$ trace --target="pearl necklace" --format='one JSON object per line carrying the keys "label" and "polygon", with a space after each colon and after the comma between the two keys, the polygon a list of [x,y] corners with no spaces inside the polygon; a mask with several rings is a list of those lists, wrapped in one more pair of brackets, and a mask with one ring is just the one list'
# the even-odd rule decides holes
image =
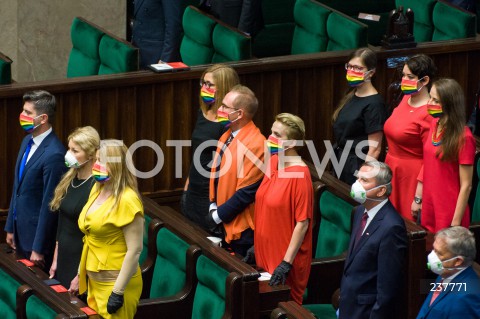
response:
{"label": "pearl necklace", "polygon": [[80,187],[81,186],[90,179],[93,175],[90,175],[90,176],[78,185],[76,187],[73,183],[73,179],[72,178],[71,185],[74,189],[75,187],[75,189]]}

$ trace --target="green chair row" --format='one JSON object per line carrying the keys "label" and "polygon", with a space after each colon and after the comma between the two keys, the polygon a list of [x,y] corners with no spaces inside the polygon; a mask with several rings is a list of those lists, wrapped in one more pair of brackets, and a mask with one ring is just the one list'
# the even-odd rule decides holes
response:
{"label": "green chair row", "polygon": [[58,293],[49,287],[43,280],[47,279],[48,275],[35,266],[28,268],[17,260],[23,258],[10,250],[5,244],[0,244],[0,313],[6,318],[34,319],[37,318],[96,318],[98,317],[86,315],[79,307],[85,306],[79,299],[74,298],[77,304],[71,303],[71,297],[68,292],[62,293]]}
{"label": "green chair row", "polygon": [[251,37],[227,25],[212,16],[205,13],[193,6],[188,6],[184,12],[182,25],[183,24],[184,35],[180,47],[180,54],[184,63],[191,66],[196,65],[233,61],[246,60],[252,58],[251,47]]}
{"label": "green chair row", "polygon": [[127,42],[118,38],[100,27],[80,17],[75,17],[72,23],[71,30],[72,49],[69,58],[67,70],[67,78],[76,77],[120,73],[133,71],[137,71],[139,67],[139,53],[138,49]]}
{"label": "green chair row", "polygon": [[367,26],[348,16],[342,13],[313,0],[297,0],[294,10],[295,27],[292,44],[291,54],[296,54],[320,52],[326,51],[347,50],[367,46],[368,42]]}
{"label": "green chair row", "polygon": [[258,283],[259,272],[242,262],[240,258],[231,255],[225,250],[215,245],[207,238],[208,234],[169,207],[158,206],[153,200],[144,197],[143,201],[146,214],[152,217],[149,228],[149,248],[152,242],[157,243],[154,251],[149,250],[145,264],[150,260],[155,260],[154,265],[151,270],[143,273],[144,289],[136,314],[136,318],[148,318],[160,313],[166,317],[185,318],[256,318],[260,316],[262,311],[269,314],[279,301],[289,300],[289,288],[285,285],[276,290],[269,289],[266,282]]}
{"label": "green chair row", "polygon": [[396,0],[396,5],[412,9],[414,13],[414,35],[416,42],[423,42],[447,40],[475,37],[476,33],[476,16],[471,13],[454,6],[443,0],[424,0],[420,1],[412,0]]}
{"label": "green chair row", "polygon": [[[345,0],[341,1],[335,0],[315,0],[321,3],[341,12],[367,25],[368,27],[368,43],[376,46],[380,44],[384,34],[386,34],[388,23],[388,17],[391,10],[395,9],[395,0]],[[358,18],[360,13],[363,13],[373,15],[377,15],[380,17],[379,21],[363,19]]]}
{"label": "green chair row", "polygon": [[0,84],[11,84],[12,80],[11,75],[11,68],[12,60],[8,57],[0,53]]}

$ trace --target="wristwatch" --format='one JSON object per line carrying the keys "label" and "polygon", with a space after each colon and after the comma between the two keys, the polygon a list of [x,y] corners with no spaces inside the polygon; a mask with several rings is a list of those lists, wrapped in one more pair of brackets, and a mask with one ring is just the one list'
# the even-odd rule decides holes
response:
{"label": "wristwatch", "polygon": [[415,196],[414,199],[415,203],[417,204],[421,204],[422,202],[422,198],[420,197]]}

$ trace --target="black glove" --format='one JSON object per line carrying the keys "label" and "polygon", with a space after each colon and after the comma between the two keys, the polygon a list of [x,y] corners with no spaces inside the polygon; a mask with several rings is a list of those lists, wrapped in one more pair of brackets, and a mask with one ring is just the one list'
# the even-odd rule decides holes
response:
{"label": "black glove", "polygon": [[270,280],[269,285],[271,286],[275,286],[281,283],[283,285],[284,285],[289,272],[291,270],[292,266],[291,264],[285,261],[282,261],[276,268],[273,273]]}
{"label": "black glove", "polygon": [[114,313],[123,306],[124,300],[124,296],[122,295],[117,294],[113,292],[112,292],[108,300],[107,307],[107,311],[109,314],[113,314]]}
{"label": "black glove", "polygon": [[212,215],[215,210],[212,209],[205,217],[205,224],[208,230],[212,235],[223,239],[225,238],[225,234],[223,226],[223,223],[221,223],[217,224],[214,220],[212,216]]}
{"label": "black glove", "polygon": [[254,251],[254,245],[247,250],[245,257],[241,260],[244,262],[249,264],[253,264],[254,265],[256,263]]}

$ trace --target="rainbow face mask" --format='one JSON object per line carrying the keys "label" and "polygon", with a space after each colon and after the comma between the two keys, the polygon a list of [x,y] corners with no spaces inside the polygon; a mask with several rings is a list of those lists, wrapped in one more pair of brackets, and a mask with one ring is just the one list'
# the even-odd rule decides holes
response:
{"label": "rainbow face mask", "polygon": [[109,180],[110,179],[106,166],[98,162],[96,162],[93,167],[92,170],[92,174],[95,180],[100,183],[103,183]]}
{"label": "rainbow face mask", "polygon": [[424,78],[418,80],[414,80],[402,79],[401,84],[401,88],[402,92],[406,95],[410,95],[419,92],[423,87],[417,88],[418,82],[422,80]]}
{"label": "rainbow face mask", "polygon": [[283,151],[284,149],[282,145],[282,140],[281,140],[276,137],[272,135],[270,135],[267,140],[267,146],[271,154],[276,154],[280,151]]}
{"label": "rainbow face mask", "polygon": [[206,86],[202,86],[201,90],[200,91],[200,96],[205,104],[210,105],[214,103],[215,101],[215,94],[216,90],[211,88],[207,88]]}
{"label": "rainbow face mask", "polygon": [[441,117],[443,114],[443,110],[441,105],[439,104],[427,104],[427,111],[432,117],[437,118]]}
{"label": "rainbow face mask", "polygon": [[34,126],[34,120],[39,117],[42,115],[40,115],[34,118],[31,117],[22,113],[21,113],[19,117],[19,121],[21,126],[27,133],[31,133],[35,128],[41,125],[41,124]]}
{"label": "rainbow face mask", "polygon": [[231,121],[229,120],[228,113],[220,110],[218,110],[217,113],[217,118],[218,122],[225,126],[225,127],[229,127],[231,125]]}
{"label": "rainbow face mask", "polygon": [[347,70],[346,77],[347,81],[349,86],[354,87],[355,87],[361,84],[365,81],[365,76],[368,71],[366,72],[358,72],[351,70]]}

